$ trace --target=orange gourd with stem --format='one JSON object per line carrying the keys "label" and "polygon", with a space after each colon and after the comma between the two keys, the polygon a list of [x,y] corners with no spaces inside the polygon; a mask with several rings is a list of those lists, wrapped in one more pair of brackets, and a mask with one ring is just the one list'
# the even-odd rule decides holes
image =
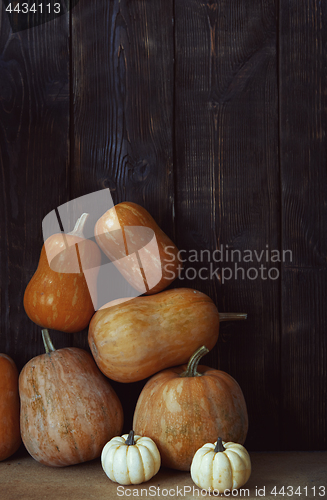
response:
{"label": "orange gourd with stem", "polygon": [[94,315],[89,326],[88,342],[94,358],[101,371],[107,376],[113,380],[121,382],[134,382],[144,379],[165,368],[186,362],[198,347],[204,344],[211,350],[217,342],[220,322],[226,320],[245,319],[247,314],[219,313],[216,306],[209,296],[196,290],[184,288],[163,291],[154,295],[137,297],[122,303],[110,302],[99,309]]}
{"label": "orange gourd with stem", "polygon": [[[65,332],[78,332],[87,327],[95,311],[92,299],[96,301],[96,279],[101,260],[101,254],[99,248],[93,241],[84,239],[83,228],[88,214],[83,214],[77,222],[73,231],[67,234],[61,233],[50,236],[43,245],[37,270],[26,287],[24,298],[24,308],[29,318],[38,325],[44,328],[53,329]],[[92,282],[87,282],[83,270],[93,269]]]}

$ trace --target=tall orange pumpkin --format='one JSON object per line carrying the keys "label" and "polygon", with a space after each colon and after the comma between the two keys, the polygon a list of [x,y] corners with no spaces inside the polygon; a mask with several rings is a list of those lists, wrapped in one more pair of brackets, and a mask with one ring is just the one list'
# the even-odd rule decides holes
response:
{"label": "tall orange pumpkin", "polygon": [[4,354],[0,354],[0,461],[4,460],[11,456],[19,447],[21,442],[19,416],[20,414],[20,407],[18,389],[18,370],[13,360],[8,356]]}
{"label": "tall orange pumpkin", "polygon": [[[53,235],[47,239],[42,248],[37,270],[26,287],[24,298],[24,307],[28,316],[33,322],[42,327],[71,333],[80,331],[87,327],[95,311],[92,299],[96,301],[96,279],[101,260],[100,248],[94,242],[83,238],[83,228],[88,214],[83,214],[77,222],[73,231],[67,234],[62,233]],[[84,272],[87,269],[93,269],[93,280],[87,283]]]}
{"label": "tall orange pumpkin", "polygon": [[145,385],[139,397],[135,410],[133,422],[133,428],[136,434],[150,437],[156,444],[159,450],[163,466],[185,471],[190,470],[192,459],[196,451],[206,443],[215,441],[218,434],[225,441],[230,441],[243,444],[247,435],[248,425],[248,418],[246,405],[242,391],[237,382],[228,374],[222,371],[203,366],[198,366],[200,358],[209,351],[204,345],[197,350],[191,358],[187,366],[180,366],[165,370],[153,376]]}
{"label": "tall orange pumpkin", "polygon": [[123,426],[123,412],[121,404],[115,392],[108,381],[98,369],[91,355],[84,350],[77,348],[66,348],[55,350],[45,329],[42,333],[47,353],[31,359],[24,367],[19,377],[19,390],[21,402],[21,433],[23,442],[28,451],[34,459],[45,465],[60,467],[84,462],[100,456],[103,446],[113,437],[120,434]]}

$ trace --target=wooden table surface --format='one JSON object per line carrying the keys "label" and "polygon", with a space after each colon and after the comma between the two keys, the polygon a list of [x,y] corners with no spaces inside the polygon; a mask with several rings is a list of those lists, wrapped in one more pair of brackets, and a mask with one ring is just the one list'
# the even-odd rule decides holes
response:
{"label": "wooden table surface", "polygon": [[[72,500],[107,500],[113,498],[127,497],[182,498],[186,499],[207,497],[193,482],[189,473],[162,468],[157,475],[148,482],[137,486],[122,487],[110,481],[101,468],[100,459],[78,465],[62,468],[52,468],[41,465],[32,459],[25,451],[21,451],[0,464],[0,500],[55,500],[59,499]],[[327,489],[327,452],[252,452],[251,456],[252,466],[252,474],[247,484],[238,491],[234,490],[228,497],[257,499],[261,497],[266,499],[291,498],[305,499],[325,498]]]}

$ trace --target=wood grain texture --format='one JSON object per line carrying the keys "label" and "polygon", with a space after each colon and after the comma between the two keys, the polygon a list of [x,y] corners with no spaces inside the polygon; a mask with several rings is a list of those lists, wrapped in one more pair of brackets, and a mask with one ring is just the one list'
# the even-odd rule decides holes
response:
{"label": "wood grain texture", "polygon": [[173,204],[172,149],[173,87],[173,50],[172,1],[161,0],[154,5],[146,1],[127,1],[97,2],[96,8],[85,0],[81,0],[72,12],[73,59],[72,63],[74,102],[74,167],[72,171],[72,196],[77,196],[104,188],[110,188],[115,203],[123,201],[132,201],[143,205],[162,227],[165,232],[171,232]]}
{"label": "wood grain texture", "polygon": [[[205,280],[199,278],[184,280],[183,285],[199,289],[213,298],[222,312],[248,312],[248,319],[244,324],[235,323],[223,328],[216,347],[203,362],[221,368],[235,377],[243,389],[249,412],[249,431],[246,443],[252,449],[277,449],[279,445],[279,283],[266,278],[251,279],[262,265],[257,262],[239,262],[235,253],[238,267],[243,267],[245,274],[251,266],[250,278],[235,273],[235,262],[230,262],[230,250],[259,252],[279,248],[279,201],[277,57],[276,52],[277,31],[276,2],[270,0],[261,2],[243,1],[232,6],[228,1],[189,1],[176,0],[175,5],[176,60],[175,88],[176,144],[176,226],[183,229],[176,242],[179,248],[214,251],[223,248],[223,262],[215,262],[211,256],[212,269],[219,267],[217,275]],[[189,267],[210,267],[209,262],[185,263]],[[229,280],[224,279],[222,268],[231,268],[233,274]],[[263,258],[262,262],[267,269],[272,265]],[[230,276],[230,271],[225,271],[225,278]]]}
{"label": "wood grain texture", "polygon": [[[41,222],[44,217],[60,203],[67,200],[68,194],[67,184],[69,149],[68,137],[69,115],[69,84],[68,17],[63,16],[54,21],[29,30],[13,34],[2,3],[1,10],[0,61],[1,69],[0,131],[1,205],[1,320],[0,351],[5,352],[14,358],[19,368],[33,356],[43,352],[40,329],[29,320],[23,308],[23,296],[25,288],[36,269],[43,242]],[[57,345],[65,342],[63,334],[57,336]]]}
{"label": "wood grain texture", "polygon": [[282,442],[281,449],[308,450],[326,450],[326,414],[327,408],[326,387],[327,383],[326,366],[327,349],[326,330],[327,313],[325,303],[325,299],[327,292],[327,271],[318,269],[293,268],[283,272],[283,285],[282,289],[283,307],[282,368],[281,372],[282,386],[281,402],[283,410],[283,415],[281,431]]}
{"label": "wood grain texture", "polygon": [[321,2],[303,2],[300,7],[296,1],[281,3],[280,16],[280,121],[282,200],[282,248],[292,250],[292,261],[287,260],[283,265],[282,274],[282,376],[283,386],[282,399],[284,414],[282,429],[283,446],[287,449],[326,449],[327,440],[326,397],[327,374],[326,370],[327,356],[326,322],[327,248],[326,223],[327,219],[326,125],[326,72],[327,12]]}

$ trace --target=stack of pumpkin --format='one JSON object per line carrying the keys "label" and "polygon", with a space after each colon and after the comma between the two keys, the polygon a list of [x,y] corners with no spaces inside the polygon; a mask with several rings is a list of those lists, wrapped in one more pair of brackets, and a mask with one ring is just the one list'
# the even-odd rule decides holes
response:
{"label": "stack of pumpkin", "polygon": [[[82,215],[71,233],[52,235],[43,245],[38,268],[25,290],[24,305],[28,317],[41,327],[46,353],[30,360],[19,375],[20,427],[13,423],[19,409],[19,401],[12,402],[12,417],[7,428],[7,444],[4,433],[0,445],[0,459],[5,459],[17,449],[21,438],[30,455],[42,464],[60,467],[92,460],[102,454],[102,466],[111,479],[122,484],[136,484],[150,479],[162,466],[191,472],[193,480],[201,487],[217,489],[238,487],[248,479],[251,469],[247,452],[243,447],[248,427],[247,409],[242,392],[237,382],[225,372],[199,365],[199,360],[217,343],[220,320],[241,319],[247,315],[220,314],[212,300],[201,292],[188,288],[164,290],[178,274],[178,249],[163,232],[145,209],[133,203],[124,202],[107,211],[95,225],[96,243],[83,237],[83,229],[87,215]],[[95,312],[94,307],[97,275],[101,265],[100,248],[114,263],[125,278],[139,291],[144,285],[147,291],[143,296],[109,302]],[[141,227],[150,228],[155,234],[159,251],[157,257],[150,252],[144,253],[153,269],[161,268],[162,278],[150,287],[151,280],[141,267],[126,258],[126,234],[139,246],[134,230]],[[123,410],[119,399],[108,379],[126,383],[148,379],[136,404],[131,434],[119,437],[123,426]],[[49,336],[48,329],[78,333],[89,326],[88,340],[92,356],[84,350],[70,347],[55,350]],[[212,466],[207,483],[199,473],[202,457],[211,452],[213,464],[236,464],[240,470],[229,473],[227,482],[222,481],[221,467],[213,481]],[[12,374],[12,386],[18,375],[5,355],[0,360]],[[141,473],[133,471],[140,460],[148,464]],[[86,281],[83,269],[92,270],[91,280]],[[122,452],[127,460],[118,459],[122,445],[130,449]],[[215,455],[226,457],[218,460]]]}

